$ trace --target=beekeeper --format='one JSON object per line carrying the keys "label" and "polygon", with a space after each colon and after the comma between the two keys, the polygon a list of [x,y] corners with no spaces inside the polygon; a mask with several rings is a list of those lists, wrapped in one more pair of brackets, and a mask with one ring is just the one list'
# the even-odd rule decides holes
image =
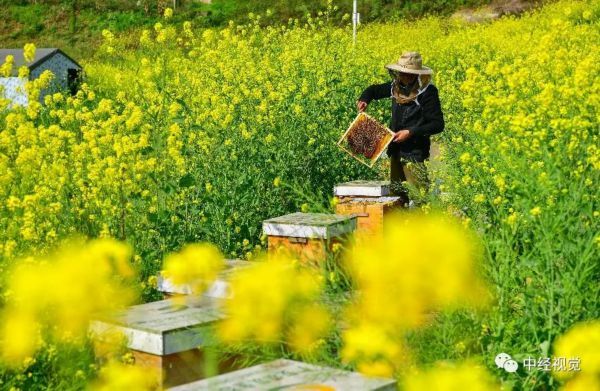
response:
{"label": "beekeeper", "polygon": [[[408,190],[400,184],[405,181],[417,189],[421,195],[426,195],[429,189],[429,181],[425,164],[430,154],[430,136],[444,131],[445,124],[437,89],[431,82],[432,69],[422,65],[422,56],[417,52],[404,52],[397,63],[385,65],[393,80],[380,84],[374,84],[364,90],[357,102],[357,108],[360,112],[365,111],[370,102],[375,99],[392,98],[392,112],[390,128],[395,134],[393,141],[387,149],[387,154],[391,160],[390,177],[392,184],[392,191],[403,198],[404,203],[409,203]],[[420,203],[424,199],[419,196],[415,203]]]}

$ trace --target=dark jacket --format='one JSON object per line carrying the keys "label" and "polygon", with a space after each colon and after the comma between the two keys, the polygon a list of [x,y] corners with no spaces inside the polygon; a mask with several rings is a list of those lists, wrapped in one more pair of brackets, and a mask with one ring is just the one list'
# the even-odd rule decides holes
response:
{"label": "dark jacket", "polygon": [[387,152],[388,156],[394,155],[421,162],[429,158],[430,136],[444,131],[445,124],[438,93],[436,86],[430,83],[423,92],[418,95],[415,101],[401,105],[392,96],[392,81],[384,83],[372,85],[365,89],[358,100],[370,103],[373,99],[392,98],[392,114],[390,124],[390,129],[395,132],[404,129],[408,129],[411,135],[408,139],[400,143],[392,142],[389,146]]}

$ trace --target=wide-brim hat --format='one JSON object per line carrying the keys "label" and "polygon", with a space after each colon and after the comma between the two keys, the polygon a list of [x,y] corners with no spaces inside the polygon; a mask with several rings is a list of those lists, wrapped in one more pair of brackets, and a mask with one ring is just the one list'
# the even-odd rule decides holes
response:
{"label": "wide-brim hat", "polygon": [[422,65],[422,58],[419,52],[404,52],[399,59],[397,63],[388,64],[384,67],[389,70],[406,73],[421,75],[429,75],[433,74],[433,70],[431,68]]}

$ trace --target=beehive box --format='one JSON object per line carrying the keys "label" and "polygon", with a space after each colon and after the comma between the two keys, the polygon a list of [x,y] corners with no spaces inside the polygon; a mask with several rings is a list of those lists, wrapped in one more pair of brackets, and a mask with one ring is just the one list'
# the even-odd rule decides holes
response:
{"label": "beehive box", "polygon": [[313,365],[297,361],[283,359],[279,359],[268,363],[254,366],[219,376],[172,388],[171,391],[219,390],[242,391],[289,390],[301,390],[370,391],[387,391],[396,390],[396,381],[392,379],[364,376],[358,373],[327,367]]}
{"label": "beehive box", "polygon": [[336,206],[336,214],[343,215],[357,216],[357,224],[356,235],[363,238],[372,235],[377,235],[382,233],[386,215],[402,207],[402,198],[390,195],[390,181],[354,181],[340,184],[334,187],[334,194],[338,199]]}
{"label": "beehive box", "polygon": [[374,197],[391,196],[391,181],[374,181],[356,180],[339,184],[334,187],[334,195],[341,199],[344,197]]}
{"label": "beehive box", "polygon": [[[152,376],[158,379],[160,387],[169,387],[194,381],[204,377],[203,345],[206,340],[207,328],[224,317],[221,307],[221,300],[208,297],[190,297],[185,298],[184,303],[170,299],[134,306],[91,322],[90,331],[96,341],[111,343],[115,334],[120,332],[126,339],[128,348],[133,355],[136,365],[146,368]],[[220,366],[220,372],[231,370],[230,363],[224,361]]]}
{"label": "beehive box", "polygon": [[362,163],[370,167],[372,167],[383,152],[393,140],[394,134],[390,129],[380,123],[374,118],[363,112],[360,112],[338,142],[338,146]]}
{"label": "beehive box", "polygon": [[356,227],[356,217],[321,213],[302,213],[298,212],[263,221],[263,233],[268,236],[268,250],[270,254],[282,251],[296,257],[303,262],[318,263],[325,259],[335,243],[343,243],[354,231]]}
{"label": "beehive box", "polygon": [[[230,260],[225,260],[225,269],[219,273],[215,281],[211,283],[207,290],[202,294],[205,296],[224,299],[232,297],[229,281],[232,274],[237,270],[250,266],[252,263],[248,261],[228,259]],[[190,284],[176,285],[169,279],[159,273],[157,286],[158,290],[164,294],[166,298],[177,296],[194,294],[193,287],[197,284]]]}

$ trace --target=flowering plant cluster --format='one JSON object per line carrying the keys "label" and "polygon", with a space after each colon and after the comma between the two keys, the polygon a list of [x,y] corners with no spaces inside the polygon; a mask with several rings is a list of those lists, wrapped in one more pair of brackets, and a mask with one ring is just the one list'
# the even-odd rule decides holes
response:
{"label": "flowering plant cluster", "polygon": [[[13,363],[1,371],[2,385],[30,388],[39,383],[60,385],[67,379],[81,386],[97,374],[97,366],[80,332],[93,313],[129,304],[140,290],[144,300],[156,298],[156,275],[163,268],[177,280],[215,278],[224,256],[257,259],[265,244],[260,239],[260,221],[290,212],[330,208],[336,202],[328,197],[334,184],[349,180],[382,178],[388,172],[387,161],[370,170],[339,151],[335,143],[355,114],[353,105],[363,86],[388,77],[382,66],[408,48],[420,51],[433,70],[448,128],[440,135],[441,157],[430,169],[436,183],[421,220],[399,221],[380,239],[350,249],[344,267],[357,293],[344,307],[342,327],[317,298],[331,293],[318,276],[268,260],[232,284],[244,293],[229,310],[231,322],[224,322],[218,334],[226,341],[270,341],[312,358],[317,350],[325,353],[324,361],[374,374],[414,377],[405,387],[441,389],[440,384],[471,384],[484,390],[490,383],[481,364],[494,369],[492,357],[502,351],[547,357],[582,357],[580,374],[541,371],[496,373],[506,383],[519,381],[531,388],[546,388],[563,382],[574,389],[597,385],[598,358],[584,341],[598,339],[596,323],[572,326],[598,316],[600,232],[597,187],[600,165],[598,118],[600,103],[599,6],[597,0],[557,1],[518,18],[506,17],[489,24],[469,25],[455,19],[428,17],[409,24],[386,23],[362,26],[355,47],[349,30],[327,24],[336,14],[331,4],[323,16],[276,26],[261,26],[257,17],[245,25],[199,30],[190,22],[171,25],[172,11],[150,29],[122,37],[105,30],[98,57],[83,62],[88,80],[75,95],[56,93],[37,100],[54,76],[49,71],[28,82],[29,107],[10,107],[8,99],[0,99],[0,291],[2,295],[2,358]],[[423,372],[415,365],[472,358],[478,371],[443,363]],[[56,247],[76,233],[97,241],[56,252]],[[389,110],[387,103],[372,103],[371,115],[383,119]],[[11,75],[15,58],[0,59],[0,75]],[[460,217],[463,229],[446,218],[435,220],[439,209]],[[270,324],[251,317],[253,305],[265,301],[259,312]],[[36,58],[34,44],[24,48],[26,62]],[[121,373],[116,363],[101,374]],[[73,362],[71,370],[57,371],[63,362]],[[236,321],[253,325],[245,330]],[[26,78],[26,66],[17,72]]]}

